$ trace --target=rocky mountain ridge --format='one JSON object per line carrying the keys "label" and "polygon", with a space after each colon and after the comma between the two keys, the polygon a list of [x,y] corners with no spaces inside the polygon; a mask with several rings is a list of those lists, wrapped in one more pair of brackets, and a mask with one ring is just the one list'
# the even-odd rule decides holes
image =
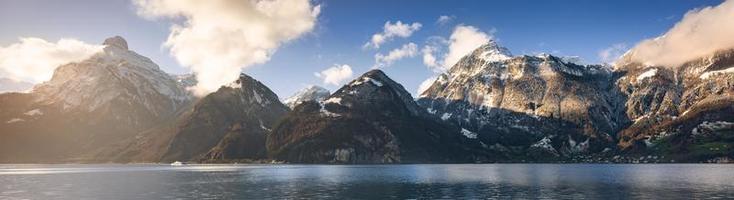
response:
{"label": "rocky mountain ridge", "polygon": [[428,118],[426,112],[418,106],[410,95],[403,87],[386,76],[382,71],[372,70],[349,83],[335,92],[322,102],[310,101],[300,104],[277,124],[268,138],[268,151],[274,159],[300,163],[417,163],[472,162],[481,154],[471,151],[480,144],[465,140],[456,133],[460,132],[457,128],[439,123]]}

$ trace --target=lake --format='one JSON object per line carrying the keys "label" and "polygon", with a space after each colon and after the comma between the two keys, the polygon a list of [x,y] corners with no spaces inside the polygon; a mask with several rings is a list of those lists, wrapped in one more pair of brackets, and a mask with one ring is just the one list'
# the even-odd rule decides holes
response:
{"label": "lake", "polygon": [[293,198],[350,199],[501,198],[579,199],[583,198],[606,199],[652,198],[665,199],[734,198],[734,165],[694,164],[488,164],[426,165],[187,165],[183,166],[155,165],[75,165],[0,165],[0,199],[232,199],[288,199]]}

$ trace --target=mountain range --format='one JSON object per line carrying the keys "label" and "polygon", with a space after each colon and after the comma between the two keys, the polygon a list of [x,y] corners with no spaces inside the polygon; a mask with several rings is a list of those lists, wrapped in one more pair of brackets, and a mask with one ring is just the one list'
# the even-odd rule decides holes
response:
{"label": "mountain range", "polygon": [[334,92],[312,85],[283,101],[264,84],[245,74],[204,97],[196,97],[185,89],[197,83],[193,75],[173,75],[163,72],[153,61],[130,50],[125,40],[117,36],[104,40],[104,50],[85,60],[59,66],[50,80],[35,86],[26,93],[0,93],[0,163],[123,163],[184,161],[195,162],[267,162],[271,160],[299,163],[465,163],[514,162],[730,162],[734,154],[734,49],[721,51],[689,62],[681,66],[658,66],[632,60],[630,51],[613,67],[605,65],[583,65],[571,59],[546,54],[515,56],[507,49],[492,41],[472,51],[439,77],[417,99],[381,70],[368,71]]}

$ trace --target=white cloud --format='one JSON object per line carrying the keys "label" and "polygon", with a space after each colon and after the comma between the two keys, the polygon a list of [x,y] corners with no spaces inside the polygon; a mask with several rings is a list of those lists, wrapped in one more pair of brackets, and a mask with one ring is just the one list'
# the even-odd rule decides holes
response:
{"label": "white cloud", "polygon": [[436,23],[442,26],[447,24],[455,19],[455,16],[440,15],[436,22]]}
{"label": "white cloud", "polygon": [[[430,38],[426,45],[420,50],[423,55],[423,63],[435,72],[441,73],[449,69],[463,57],[482,45],[487,43],[493,39],[493,34],[497,31],[493,29],[488,32],[484,32],[472,26],[464,25],[457,25],[448,40],[442,37],[435,36]],[[448,48],[448,51],[444,51],[442,47]]]}
{"label": "white cloud", "polygon": [[427,45],[423,47],[421,51],[423,55],[423,63],[427,66],[432,69],[436,69],[441,68],[441,66],[438,62],[436,57],[435,57],[433,53],[437,51],[437,47],[429,45]]}
{"label": "white cloud", "polygon": [[322,79],[325,84],[339,85],[344,81],[352,77],[353,76],[353,72],[350,66],[348,65],[335,65],[331,67],[324,70],[320,72],[314,73],[315,76]]}
{"label": "white cloud", "polygon": [[236,79],[241,71],[246,67],[267,62],[280,45],[288,41],[298,38],[311,31],[315,27],[320,10],[320,5],[313,6],[309,0],[212,0],[208,1],[192,0],[134,0],[139,15],[149,18],[161,17],[174,19],[175,24],[171,28],[171,32],[167,40],[164,44],[179,63],[191,69],[196,75],[198,84],[192,88],[195,94],[202,96],[216,90],[221,86]]}
{"label": "white cloud", "polygon": [[598,52],[598,56],[601,62],[606,63],[611,63],[615,61],[627,51],[627,45],[623,43],[619,43],[617,44],[613,44],[613,45]]}
{"label": "white cloud", "polygon": [[492,39],[491,35],[487,34],[472,26],[458,25],[454,30],[449,40],[449,51],[445,58],[443,62],[445,68],[447,69],[451,67],[463,57],[480,46],[488,42]]}
{"label": "white cloud", "polygon": [[651,65],[660,65],[672,67],[677,67],[685,62],[711,54],[719,50],[725,49],[734,48],[734,1],[729,0],[715,7],[708,7],[692,10],[685,14],[682,20],[661,37],[645,40],[636,45],[632,50],[630,56],[630,60]]}
{"label": "white cloud", "polygon": [[363,45],[363,48],[370,48],[379,49],[382,44],[390,40],[395,37],[399,37],[404,38],[410,37],[414,32],[419,30],[422,26],[422,24],[416,22],[411,24],[405,24],[400,21],[393,23],[387,21],[384,25],[383,32],[374,34],[369,42]]}
{"label": "white cloud", "polygon": [[489,34],[481,31],[473,26],[458,25],[454,30],[449,39],[448,52],[443,61],[443,65],[445,69],[449,69],[463,57],[482,45],[487,43],[494,37],[491,35],[494,31],[493,29]]}
{"label": "white cloud", "polygon": [[417,53],[417,45],[411,42],[411,43],[406,44],[399,48],[391,50],[387,55],[385,55],[378,53],[375,56],[375,66],[372,68],[377,68],[386,67],[392,65],[396,61],[408,57],[414,57]]}
{"label": "white cloud", "polygon": [[38,83],[49,80],[52,76],[54,71],[58,66],[72,62],[81,61],[102,50],[104,46],[87,44],[81,41],[73,39],[61,39],[55,43],[49,42],[39,38],[20,38],[20,42],[4,47],[0,47],[0,77],[4,77],[18,81],[25,81],[33,83]]}
{"label": "white cloud", "polygon": [[432,76],[434,77],[430,77],[422,82],[419,86],[416,94],[420,96],[423,92],[430,88],[430,87],[435,81],[438,77],[436,76]]}

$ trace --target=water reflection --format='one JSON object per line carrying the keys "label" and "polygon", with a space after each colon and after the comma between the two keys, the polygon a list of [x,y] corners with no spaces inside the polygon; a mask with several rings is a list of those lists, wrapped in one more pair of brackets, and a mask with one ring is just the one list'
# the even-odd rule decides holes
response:
{"label": "water reflection", "polygon": [[553,199],[584,198],[623,199],[632,198],[681,199],[720,198],[734,196],[734,176],[731,172],[734,165],[697,165],[691,164],[669,165],[614,165],[490,164],[486,165],[307,165],[191,165],[180,167],[161,165],[0,165],[0,199],[170,199],[183,198],[206,199],[237,198],[331,198],[335,199],[396,198],[530,198]]}

